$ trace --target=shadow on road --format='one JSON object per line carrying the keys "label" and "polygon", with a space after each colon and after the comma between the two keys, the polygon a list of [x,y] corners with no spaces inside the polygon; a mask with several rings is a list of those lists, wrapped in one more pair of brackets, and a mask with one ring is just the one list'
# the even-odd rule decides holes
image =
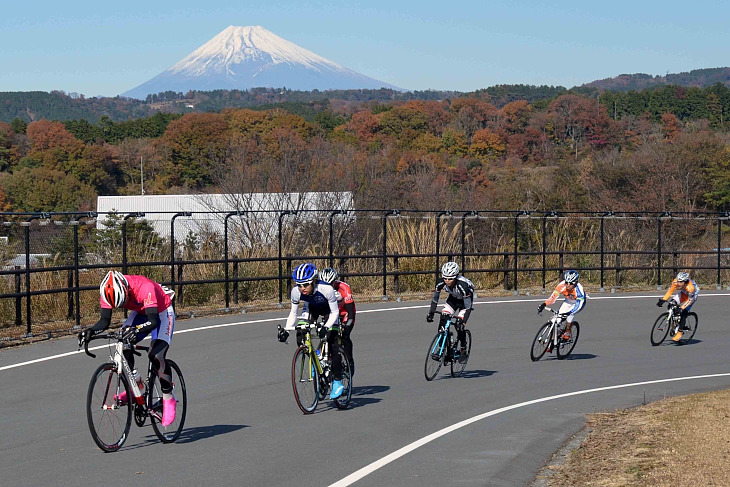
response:
{"label": "shadow on road", "polygon": [[177,443],[189,443],[203,439],[230,433],[249,427],[246,425],[211,425],[209,426],[205,426],[189,428],[185,428],[182,432],[180,437],[177,441]]}
{"label": "shadow on road", "polygon": [[483,370],[466,370],[458,377],[465,378],[475,378],[488,377],[497,373],[497,371]]}
{"label": "shadow on road", "polygon": [[365,386],[353,387],[352,397],[351,399],[350,408],[355,408],[380,402],[381,399],[373,397],[369,397],[386,391],[390,389],[390,386],[373,385],[369,386]]}
{"label": "shadow on road", "polygon": [[581,360],[592,359],[597,358],[597,356],[593,354],[570,354],[569,356],[564,359],[564,360],[568,361],[573,360]]}

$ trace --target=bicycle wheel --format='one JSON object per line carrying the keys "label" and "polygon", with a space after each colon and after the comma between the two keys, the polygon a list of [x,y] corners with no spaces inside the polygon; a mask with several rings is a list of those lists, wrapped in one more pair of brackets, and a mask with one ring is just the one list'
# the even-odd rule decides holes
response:
{"label": "bicycle wheel", "polygon": [[537,361],[544,355],[550,346],[552,338],[551,328],[552,324],[548,321],[539,329],[533,341],[530,356],[532,361]]}
{"label": "bicycle wheel", "polygon": [[176,400],[176,412],[175,419],[169,426],[163,426],[161,422],[163,413],[163,394],[157,377],[153,374],[149,379],[149,386],[147,398],[151,421],[153,429],[158,438],[164,443],[170,443],[176,441],[179,437],[182,431],[186,417],[187,403],[187,397],[186,388],[183,376],[179,367],[174,361],[168,359],[167,362],[169,364],[173,387],[173,395]]}
{"label": "bicycle wheel", "polygon": [[126,440],[131,426],[132,414],[128,400],[123,403],[117,399],[123,392],[128,399],[131,395],[126,376],[118,374],[116,364],[112,363],[106,363],[99,366],[94,373],[90,382],[87,395],[86,407],[88,427],[95,442],[104,452],[112,452],[118,450]]}
{"label": "bicycle wheel", "polygon": [[664,341],[668,334],[670,328],[670,324],[668,320],[669,312],[664,312],[657,318],[652,328],[650,339],[652,346],[658,346]]}
{"label": "bicycle wheel", "polygon": [[685,321],[685,327],[684,332],[682,337],[678,343],[683,345],[688,343],[694,336],[697,330],[698,324],[698,318],[696,313],[690,312],[687,317]]}
{"label": "bicycle wheel", "polygon": [[344,387],[342,394],[337,398],[333,400],[338,409],[343,409],[347,408],[350,402],[352,393],[352,387],[348,356],[343,350],[340,350],[341,361],[342,365],[342,376],[341,380]]}
{"label": "bicycle wheel", "polygon": [[314,411],[318,403],[319,374],[306,346],[300,346],[296,351],[292,363],[292,383],[295,399],[299,407],[303,413],[308,414]]}
{"label": "bicycle wheel", "polygon": [[443,362],[446,350],[446,334],[443,332],[439,332],[433,339],[429,347],[425,363],[424,373],[427,381],[431,381],[437,374],[440,369]]}
{"label": "bicycle wheel", "polygon": [[462,374],[466,367],[470,354],[472,342],[471,333],[467,328],[465,331],[466,339],[466,343],[465,345],[466,351],[463,355],[459,353],[459,348],[461,348],[461,343],[457,342],[457,348],[454,349],[453,355],[454,357],[451,363],[451,373],[452,377],[456,377]]}
{"label": "bicycle wheel", "polygon": [[565,340],[561,338],[558,339],[558,343],[556,351],[557,357],[560,360],[565,359],[571,353],[575,346],[578,340],[580,331],[580,327],[578,322],[573,322],[571,328],[571,336],[569,340]]}

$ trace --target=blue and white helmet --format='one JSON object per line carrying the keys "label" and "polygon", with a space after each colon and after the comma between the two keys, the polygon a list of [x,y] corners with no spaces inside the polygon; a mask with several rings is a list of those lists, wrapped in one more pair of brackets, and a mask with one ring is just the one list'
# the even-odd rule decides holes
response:
{"label": "blue and white helmet", "polygon": [[579,278],[579,274],[577,271],[573,270],[569,270],[565,272],[564,276],[564,280],[566,284],[573,284],[577,283]]}
{"label": "blue and white helmet", "polygon": [[676,280],[680,282],[685,282],[689,281],[690,277],[689,273],[687,272],[681,271],[683,272],[679,272],[676,277]]}
{"label": "blue and white helmet", "polygon": [[456,262],[451,261],[444,264],[441,269],[441,274],[443,278],[455,278],[459,274],[460,268]]}
{"label": "blue and white helmet", "polygon": [[296,284],[300,285],[303,284],[308,284],[312,283],[315,279],[317,275],[317,270],[314,264],[310,263],[304,263],[306,264],[301,264],[294,269],[292,273],[292,277]]}

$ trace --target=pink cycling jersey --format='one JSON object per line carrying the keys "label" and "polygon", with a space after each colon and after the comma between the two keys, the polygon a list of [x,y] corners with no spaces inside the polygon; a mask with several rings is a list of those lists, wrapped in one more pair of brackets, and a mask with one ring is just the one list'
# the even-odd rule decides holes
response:
{"label": "pink cycling jersey", "polygon": [[[160,313],[170,307],[172,303],[171,297],[167,294],[160,284],[144,276],[138,275],[124,275],[129,284],[128,296],[126,302],[123,307],[129,310],[140,312],[147,308],[156,307]],[[100,297],[100,304],[102,308],[111,309]]]}

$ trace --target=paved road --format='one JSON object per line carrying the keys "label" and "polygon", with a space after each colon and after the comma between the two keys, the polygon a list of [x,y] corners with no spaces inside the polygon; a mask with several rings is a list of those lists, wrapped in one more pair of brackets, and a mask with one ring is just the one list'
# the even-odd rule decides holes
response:
{"label": "paved road", "polygon": [[[354,335],[357,370],[352,408],[340,412],[322,404],[314,415],[302,416],[293,399],[289,371],[294,345],[275,341],[276,324],[281,323],[286,312],[253,314],[179,321],[170,355],[181,365],[188,386],[190,406],[184,432],[177,444],[160,444],[150,427],[133,427],[125,446],[118,453],[104,454],[95,446],[87,430],[84,403],[89,377],[103,356],[93,359],[78,353],[9,369],[10,365],[76,350],[70,338],[0,352],[0,484],[20,486],[61,485],[138,485],[295,486],[350,485],[346,477],[364,468],[354,486],[513,486],[529,484],[538,469],[566,439],[583,427],[585,413],[636,405],[662,397],[730,387],[729,375],[624,387],[522,404],[576,391],[679,377],[727,374],[730,339],[726,309],[730,294],[705,291],[695,308],[701,318],[696,340],[685,346],[650,346],[648,335],[657,313],[656,294],[635,297],[597,293],[580,316],[583,331],[573,356],[564,362],[549,356],[534,364],[529,358],[529,347],[541,320],[535,313],[537,297],[480,299],[469,323],[475,343],[465,376],[454,380],[442,372],[432,383],[423,378],[424,354],[436,327],[425,323],[426,303],[388,303],[360,306]],[[484,417],[430,441],[375,469],[369,465],[434,433],[480,415]]]}

